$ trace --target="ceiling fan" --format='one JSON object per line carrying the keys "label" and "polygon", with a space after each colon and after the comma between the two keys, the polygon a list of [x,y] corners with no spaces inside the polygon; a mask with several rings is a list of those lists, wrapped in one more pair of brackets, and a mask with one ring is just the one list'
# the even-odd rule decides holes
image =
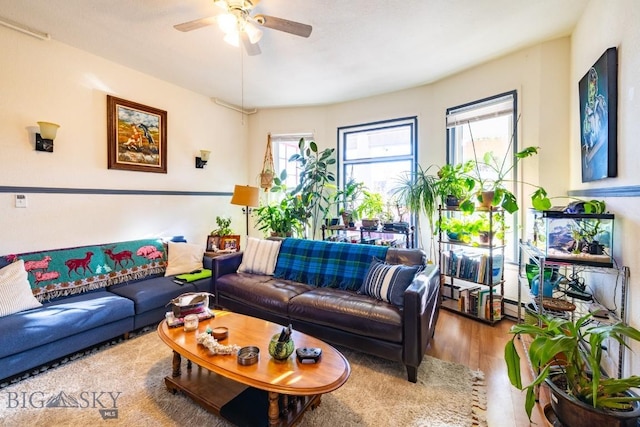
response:
{"label": "ceiling fan", "polygon": [[251,11],[261,0],[214,0],[214,4],[224,10],[224,13],[175,25],[174,28],[180,31],[187,32],[217,23],[225,34],[224,41],[238,47],[241,40],[248,55],[257,55],[261,53],[258,43],[262,35],[260,27],[264,27],[307,38],[311,33],[312,29],[310,25],[262,14],[250,15]]}

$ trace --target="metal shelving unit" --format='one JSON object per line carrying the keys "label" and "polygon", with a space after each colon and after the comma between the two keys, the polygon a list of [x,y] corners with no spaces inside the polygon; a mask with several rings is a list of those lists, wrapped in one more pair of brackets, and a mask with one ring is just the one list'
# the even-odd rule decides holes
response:
{"label": "metal shelving unit", "polygon": [[[525,321],[522,314],[523,306],[523,297],[522,292],[523,284],[529,285],[527,277],[523,272],[527,263],[534,263],[538,268],[538,289],[537,296],[530,292],[528,296],[536,312],[554,316],[564,316],[571,320],[589,312],[593,300],[588,300],[579,293],[566,292],[567,285],[564,290],[555,289],[551,297],[544,297],[544,273],[546,268],[555,269],[566,278],[574,279],[588,275],[596,275],[615,279],[616,286],[613,290],[613,308],[607,307],[607,317],[593,317],[593,321],[601,324],[621,322],[627,324],[627,295],[630,272],[628,267],[606,267],[574,263],[564,260],[548,259],[540,249],[528,242],[521,241],[519,245],[520,249],[518,278],[519,282],[518,291],[518,322]],[[550,298],[552,302],[566,301],[576,308],[570,311],[554,310],[549,308],[549,304],[545,302],[545,298]],[[624,366],[625,346],[618,346],[616,376],[620,377]],[[619,282],[620,286],[619,297],[617,286]]]}
{"label": "metal shelving unit", "polygon": [[[488,244],[466,243],[450,239],[443,231],[439,229],[438,238],[438,243],[441,277],[442,295],[443,299],[442,308],[485,323],[494,324],[504,318],[504,252],[505,246],[503,240],[497,241],[493,239]],[[452,260],[447,258],[447,254],[457,250],[470,255],[476,254],[486,260],[485,268],[486,280],[470,277],[457,271],[453,273],[448,267]],[[478,213],[488,214],[490,234],[495,230],[495,214],[502,214],[502,210],[491,207],[486,210],[479,210]],[[451,208],[440,206],[438,210],[440,222],[445,216],[459,216],[463,213],[456,208]],[[500,269],[496,279],[494,267]],[[486,304],[482,304],[483,298],[486,298]],[[478,294],[474,302],[474,293]],[[499,311],[495,308],[499,304]],[[497,258],[498,253],[502,256]]]}

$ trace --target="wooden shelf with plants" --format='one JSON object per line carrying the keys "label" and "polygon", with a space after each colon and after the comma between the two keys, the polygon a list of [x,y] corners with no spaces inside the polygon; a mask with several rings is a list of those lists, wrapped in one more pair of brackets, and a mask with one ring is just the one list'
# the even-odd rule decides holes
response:
{"label": "wooden shelf with plants", "polygon": [[440,262],[443,308],[471,318],[491,324],[501,321],[504,311],[504,211],[499,208],[491,207],[468,214],[458,209],[440,206],[438,210],[438,249]]}

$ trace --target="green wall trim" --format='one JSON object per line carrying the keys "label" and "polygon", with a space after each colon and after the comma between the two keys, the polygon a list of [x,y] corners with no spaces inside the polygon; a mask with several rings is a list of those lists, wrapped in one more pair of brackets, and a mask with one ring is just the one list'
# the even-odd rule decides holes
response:
{"label": "green wall trim", "polygon": [[567,195],[574,197],[599,197],[603,198],[608,197],[640,197],[640,186],[619,186],[621,187],[594,188],[568,191]]}
{"label": "green wall trim", "polygon": [[218,192],[196,191],[160,190],[146,190],[124,189],[101,189],[79,188],[33,187],[8,186],[0,186],[0,193],[39,193],[62,194],[77,194],[112,195],[166,195],[189,196],[232,196],[233,192]]}

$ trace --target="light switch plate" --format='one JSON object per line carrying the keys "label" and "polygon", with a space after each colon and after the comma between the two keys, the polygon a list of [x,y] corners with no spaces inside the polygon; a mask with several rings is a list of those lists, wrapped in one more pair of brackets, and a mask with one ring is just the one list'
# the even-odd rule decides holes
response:
{"label": "light switch plate", "polygon": [[18,208],[26,208],[27,206],[27,199],[26,195],[22,194],[16,194],[15,197],[15,207]]}

